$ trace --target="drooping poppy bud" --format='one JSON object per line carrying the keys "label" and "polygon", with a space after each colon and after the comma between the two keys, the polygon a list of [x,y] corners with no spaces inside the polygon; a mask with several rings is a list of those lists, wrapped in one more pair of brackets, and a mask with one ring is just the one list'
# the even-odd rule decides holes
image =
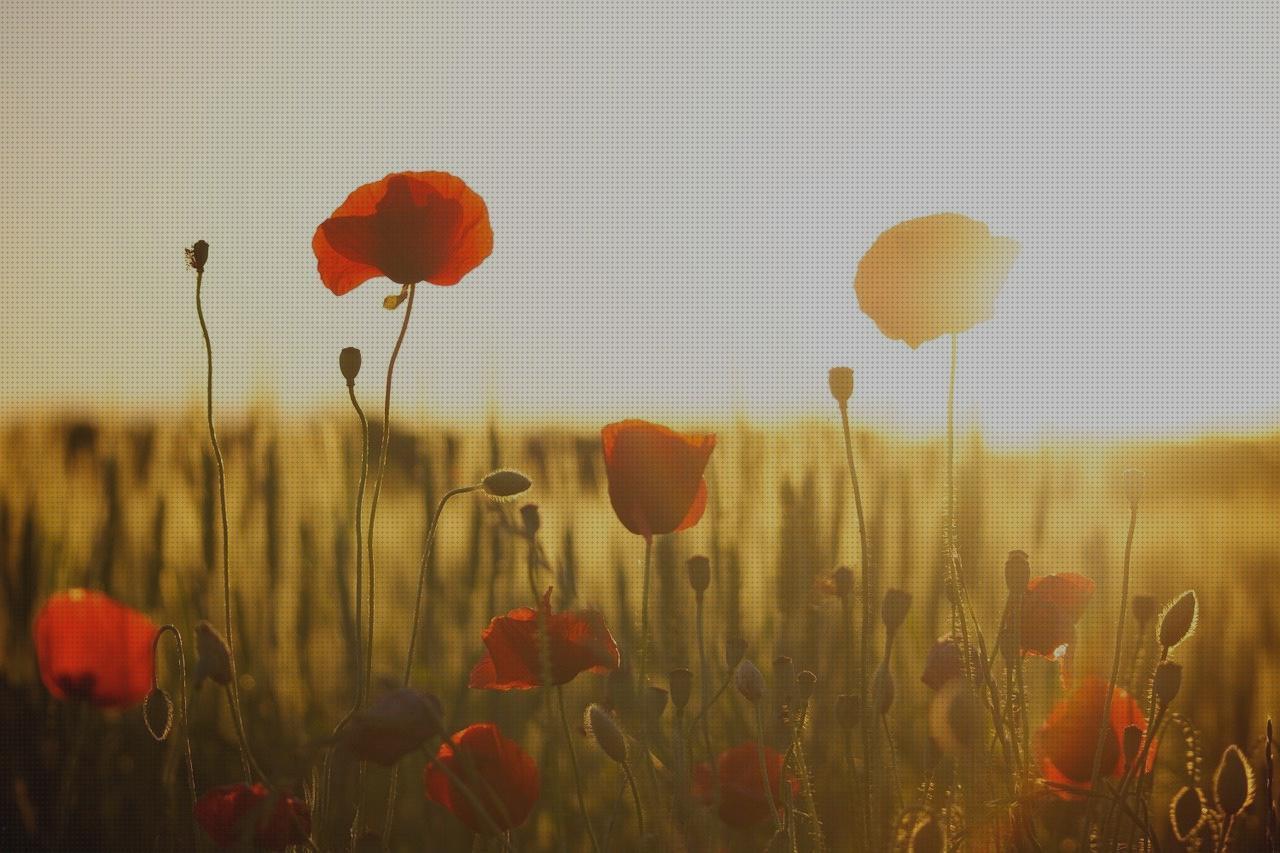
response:
{"label": "drooping poppy bud", "polygon": [[353,387],[362,365],[362,355],[360,349],[353,347],[345,347],[340,351],[339,362],[340,370],[349,387]]}
{"label": "drooping poppy bud", "polygon": [[532,485],[531,480],[523,474],[513,470],[503,469],[491,473],[484,477],[481,483],[483,489],[488,496],[500,500],[509,500],[527,491]]}
{"label": "drooping poppy bud", "polygon": [[843,407],[851,397],[853,391],[854,381],[852,368],[841,366],[830,368],[828,375],[829,390],[833,398]]}

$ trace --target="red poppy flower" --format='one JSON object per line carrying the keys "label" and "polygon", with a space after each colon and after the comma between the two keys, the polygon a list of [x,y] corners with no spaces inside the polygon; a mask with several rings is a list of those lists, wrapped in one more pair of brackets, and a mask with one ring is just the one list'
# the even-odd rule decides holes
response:
{"label": "red poppy flower", "polygon": [[[543,686],[543,665],[539,643],[541,635],[538,612],[525,606],[493,619],[481,636],[488,653],[472,668],[469,685],[473,688],[498,690],[527,689]],[[600,614],[588,611],[551,612],[549,588],[540,605],[550,642],[550,667],[551,683],[557,685],[570,682],[581,672],[605,673],[618,667],[620,662],[618,649]]]}
{"label": "red poppy flower", "polygon": [[619,519],[631,532],[647,538],[693,527],[702,516],[707,501],[707,488],[703,473],[715,445],[715,436],[711,434],[684,436],[660,425],[638,420],[629,420],[608,425],[602,429],[602,442],[611,503]]}
{"label": "red poppy flower", "polygon": [[311,829],[310,811],[304,802],[283,792],[272,793],[259,782],[251,786],[242,783],[218,787],[206,792],[195,803],[195,819],[216,846],[222,849],[232,848],[246,840],[251,827],[253,845],[257,849],[274,851],[308,843]]}
{"label": "red poppy flower", "polygon": [[343,295],[370,278],[382,276],[402,285],[424,282],[445,286],[455,284],[491,254],[493,238],[485,202],[457,177],[441,172],[400,172],[360,187],[316,230],[312,243],[322,281],[335,295]]}
{"label": "red poppy flower", "polygon": [[34,621],[33,636],[42,681],[53,696],[61,700],[80,699],[104,709],[124,709],[140,704],[151,690],[154,671],[154,641],[158,628],[148,617],[119,603],[100,592],[82,589],[72,589],[50,596]]}
{"label": "red poppy flower", "polygon": [[[1098,744],[1108,686],[1106,681],[1095,676],[1087,676],[1073,693],[1055,705],[1037,735],[1037,747],[1043,778],[1059,784],[1088,786],[1091,781],[1095,751]],[[1121,746],[1125,727],[1135,725],[1146,732],[1147,722],[1136,700],[1120,687],[1113,690],[1101,762],[1102,778],[1119,778],[1126,770]],[[1148,752],[1146,772],[1154,767],[1156,752],[1154,748]]]}
{"label": "red poppy flower", "polygon": [[1060,573],[1032,579],[1023,598],[1021,614],[1021,645],[1023,653],[1052,658],[1056,649],[1073,641],[1075,625],[1095,592],[1095,584],[1091,579],[1075,573]]}
{"label": "red poppy flower", "polygon": [[[725,824],[736,827],[747,827],[761,822],[770,816],[769,802],[765,794],[761,772],[759,748],[755,742],[746,742],[721,753],[717,759],[720,801],[718,815]],[[713,805],[717,789],[708,763],[702,763],[695,768],[693,791],[695,797],[706,805]],[[783,756],[769,747],[764,747],[765,763],[774,805],[781,808],[782,803],[780,782],[782,770]],[[797,778],[787,777],[794,797],[799,795],[799,784]]]}
{"label": "red poppy flower", "polygon": [[901,222],[881,234],[860,261],[854,283],[859,305],[887,337],[905,342],[913,348],[945,334],[962,332],[991,317],[995,297],[1019,250],[1015,240],[993,236],[985,224],[956,213],[942,213]]}
{"label": "red poppy flower", "polygon": [[424,769],[424,788],[427,797],[441,805],[475,833],[491,832],[489,823],[475,812],[471,799],[436,764],[444,765],[475,796],[498,829],[505,831],[520,825],[527,819],[538,799],[540,786],[539,774],[535,761],[513,741],[502,736],[494,723],[478,723],[453,734],[449,743],[441,744],[435,761]]}

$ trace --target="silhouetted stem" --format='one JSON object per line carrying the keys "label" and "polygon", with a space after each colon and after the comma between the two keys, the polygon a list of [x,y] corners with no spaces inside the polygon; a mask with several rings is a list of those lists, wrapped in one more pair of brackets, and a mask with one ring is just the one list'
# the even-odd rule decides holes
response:
{"label": "silhouetted stem", "polygon": [[626,779],[631,791],[638,824],[639,836],[644,838],[644,824],[643,811],[637,788],[629,763],[623,762],[622,767],[624,771]]}
{"label": "silhouetted stem", "polygon": [[[183,641],[179,630],[173,624],[165,624],[157,632],[153,642],[153,658],[158,659],[158,648],[163,635],[169,632],[174,638],[178,655],[180,697],[179,712],[179,722],[182,727],[187,768],[188,785],[193,807],[197,797],[192,754],[188,723],[188,710],[187,679]],[[158,688],[158,670],[153,675],[153,690]]]}
{"label": "silhouetted stem", "polygon": [[640,647],[638,673],[640,690],[644,690],[647,677],[650,637],[649,614],[649,598],[652,568],[652,536],[646,538],[644,569],[642,585],[642,602]]}
{"label": "silhouetted stem", "polygon": [[[362,612],[363,596],[363,502],[369,464],[369,426],[367,418],[354,392],[354,382],[348,384],[349,398],[360,422],[362,446],[360,475],[354,511],[356,578],[354,605],[356,625],[357,655],[362,641],[363,616]],[[363,684],[357,684],[355,709],[367,701]]]}
{"label": "silhouetted stem", "polygon": [[577,798],[583,821],[591,841],[592,847],[595,853],[601,853],[601,849],[592,826],[585,802],[583,782],[565,706],[562,686],[556,685],[556,692],[563,732],[570,756],[574,775]]}
{"label": "silhouetted stem", "polygon": [[[781,830],[783,826],[772,791],[767,766],[765,751],[765,731],[763,721],[763,714],[758,700],[755,704],[755,715],[757,734],[757,753],[764,791],[772,819],[777,830]],[[780,773],[786,768],[780,768]]]}
{"label": "silhouetted stem", "polygon": [[228,686],[232,715],[241,754],[242,769],[247,782],[252,781],[252,771],[263,777],[253,758],[246,735],[240,706],[232,608],[232,592],[229,562],[229,528],[226,489],[225,465],[216,432],[213,415],[213,357],[210,337],[202,305],[203,270],[196,270],[196,307],[206,352],[206,410],[208,433],[214,457],[218,483],[221,525],[225,639],[228,647],[231,679]]}

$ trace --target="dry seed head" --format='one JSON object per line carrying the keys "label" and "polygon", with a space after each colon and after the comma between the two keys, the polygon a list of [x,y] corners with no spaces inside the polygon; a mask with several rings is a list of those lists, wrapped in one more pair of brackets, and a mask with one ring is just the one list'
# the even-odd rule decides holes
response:
{"label": "dry seed head", "polygon": [[1140,750],[1143,737],[1143,730],[1137,725],[1131,724],[1126,726],[1123,732],[1122,744],[1125,767],[1132,767]]}
{"label": "dry seed head", "polygon": [[530,537],[535,537],[541,527],[541,521],[539,509],[536,504],[526,504],[520,508],[520,512],[525,534]]}
{"label": "dry seed head", "polygon": [[1238,814],[1251,804],[1256,792],[1256,782],[1253,770],[1246,757],[1239,747],[1233,744],[1225,749],[1214,776],[1214,795],[1220,809],[1227,816]]}
{"label": "dry seed head", "polygon": [[837,722],[844,730],[851,730],[857,725],[860,715],[857,697],[847,694],[841,694],[835,699],[834,714]]}
{"label": "dry seed head", "polygon": [[873,709],[877,715],[882,716],[886,715],[892,706],[895,694],[893,678],[885,661],[878,669],[873,679],[872,690],[872,699]]}
{"label": "dry seed head", "polygon": [[910,608],[911,602],[911,597],[909,593],[896,589],[888,589],[885,594],[882,603],[881,613],[882,619],[889,637],[893,637],[904,621]]}
{"label": "dry seed head", "polygon": [[1140,627],[1144,626],[1151,622],[1156,616],[1158,612],[1158,606],[1157,602],[1153,596],[1145,595],[1138,595],[1133,597],[1132,602],[1132,608],[1134,616]]}
{"label": "dry seed head", "polygon": [[796,680],[796,695],[799,702],[802,705],[806,704],[812,697],[816,685],[817,677],[812,671],[804,670],[797,675]]}
{"label": "dry seed head", "polygon": [[1182,679],[1183,668],[1180,664],[1166,659],[1158,665],[1153,676],[1153,691],[1161,706],[1167,706],[1172,703],[1178,694]]}
{"label": "dry seed head", "polygon": [[738,664],[734,673],[734,682],[736,690],[746,699],[754,705],[762,699],[765,689],[765,683],[763,675],[760,671],[750,660],[742,659]]}
{"label": "dry seed head", "polygon": [[940,823],[931,814],[923,814],[913,827],[907,849],[911,853],[943,853],[946,849],[946,835]]}
{"label": "dry seed head", "polygon": [[708,589],[710,582],[710,562],[706,556],[696,555],[690,557],[686,564],[687,578],[694,591],[700,595]]}
{"label": "dry seed head", "polygon": [[584,728],[595,740],[607,757],[620,764],[627,762],[628,752],[627,740],[611,715],[601,705],[593,703],[587,707],[584,717]]}
{"label": "dry seed head", "polygon": [[1025,593],[1030,579],[1030,568],[1028,555],[1020,550],[1009,551],[1005,566],[1005,576],[1008,593],[1012,597],[1020,597]]}
{"label": "dry seed head", "polygon": [[841,366],[830,368],[828,375],[828,381],[830,392],[835,400],[843,406],[849,401],[853,391],[853,371],[848,367]]}
{"label": "dry seed head", "polygon": [[1203,793],[1200,789],[1184,786],[1170,800],[1169,814],[1173,835],[1181,843],[1187,843],[1200,831],[1206,818],[1206,812]]}
{"label": "dry seed head", "polygon": [[1188,590],[1168,605],[1161,614],[1159,630],[1159,642],[1162,647],[1168,649],[1175,647],[1188,637],[1194,631],[1198,618],[1198,600],[1194,590]]}
{"label": "dry seed head", "polygon": [[208,258],[209,244],[203,240],[197,240],[190,248],[186,249],[186,256],[187,262],[195,271],[203,273]]}
{"label": "dry seed head", "polygon": [[340,370],[349,387],[353,387],[362,365],[362,355],[360,349],[353,347],[345,347],[340,351],[339,360]]}
{"label": "dry seed head", "polygon": [[691,696],[693,681],[693,674],[688,668],[678,668],[669,673],[668,680],[671,700],[677,712],[683,712]]}
{"label": "dry seed head", "polygon": [[482,480],[481,485],[486,494],[493,498],[500,500],[507,500],[515,497],[527,491],[532,485],[531,480],[522,473],[508,469],[502,469],[489,474]]}

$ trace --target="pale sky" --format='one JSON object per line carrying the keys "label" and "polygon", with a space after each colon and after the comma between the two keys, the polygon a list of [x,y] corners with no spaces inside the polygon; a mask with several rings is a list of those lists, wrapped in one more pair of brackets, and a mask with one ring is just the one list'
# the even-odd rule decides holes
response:
{"label": "pale sky", "polygon": [[948,345],[940,340],[915,351],[883,338],[857,307],[852,284],[858,260],[880,231],[903,219],[946,210],[969,214],[1023,245],[991,322],[961,338],[960,417],[1002,443],[1070,436],[1160,436],[1280,426],[1280,4],[1205,2],[629,2],[463,3],[5,2],[0,8],[0,358],[8,371],[0,395],[13,413],[37,406],[190,404],[204,376],[185,247],[200,237],[211,242],[206,304],[217,350],[219,405],[233,408],[265,393],[302,408],[344,403],[336,353],[348,344],[365,350],[361,388],[372,407],[399,318],[379,306],[395,286],[377,279],[338,299],[320,284],[309,242],[316,226],[356,187],[392,171],[437,169],[456,173],[488,201],[495,238],[494,255],[454,289],[423,287],[396,385],[404,410],[465,418],[497,405],[506,422],[549,417],[592,424],[630,416],[664,419],[775,418],[829,411],[825,370],[838,362],[855,368],[858,418],[915,435],[940,431]]}

